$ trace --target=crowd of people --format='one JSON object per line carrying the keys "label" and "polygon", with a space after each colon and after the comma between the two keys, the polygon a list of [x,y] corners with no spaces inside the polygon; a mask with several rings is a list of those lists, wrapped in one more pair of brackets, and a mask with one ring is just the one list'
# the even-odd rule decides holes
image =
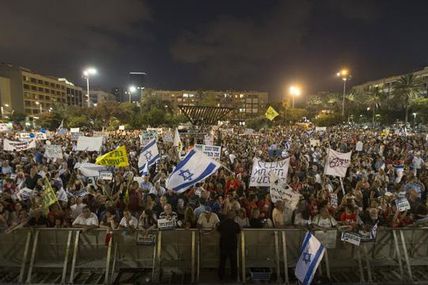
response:
{"label": "crowd of people", "polygon": [[[339,228],[346,231],[369,232],[375,226],[395,228],[423,224],[427,216],[428,158],[428,142],[425,134],[402,134],[391,132],[387,134],[372,130],[335,127],[321,131],[307,130],[295,126],[266,129],[256,132],[246,132],[241,128],[213,130],[214,144],[222,146],[221,161],[223,167],[204,181],[195,185],[182,194],[166,188],[166,180],[181,157],[171,142],[164,142],[160,133],[157,141],[161,157],[145,176],[140,177],[138,169],[138,156],[143,146],[139,136],[141,131],[118,131],[106,133],[101,153],[95,152],[75,151],[76,142],[69,133],[63,134],[51,133],[46,140],[38,140],[36,148],[23,151],[0,151],[0,231],[10,232],[21,227],[80,228],[87,230],[95,228],[151,231],[157,229],[160,221],[170,221],[173,228],[198,228],[207,232],[217,229],[220,222],[228,218],[232,219],[242,228],[284,228],[301,227],[315,229]],[[293,191],[300,194],[300,201],[293,210],[283,201],[272,202],[268,187],[249,187],[253,160],[256,157],[264,161],[274,161],[290,157],[288,184]],[[122,145],[126,146],[129,156],[129,167],[111,169],[113,176],[108,180],[84,175],[77,166],[83,163],[94,163],[98,156]],[[342,152],[352,151],[351,163],[342,184],[338,178],[323,174],[328,148]],[[42,205],[47,180],[57,195],[58,201],[47,208]],[[63,152],[63,159],[46,158],[44,154],[46,144],[61,145]],[[181,135],[184,146],[183,154],[203,139],[189,133]],[[16,132],[1,133],[2,139],[16,140]]]}

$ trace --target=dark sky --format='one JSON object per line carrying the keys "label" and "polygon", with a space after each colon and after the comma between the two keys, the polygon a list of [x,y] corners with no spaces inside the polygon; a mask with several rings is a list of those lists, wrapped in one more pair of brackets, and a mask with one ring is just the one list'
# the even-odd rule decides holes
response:
{"label": "dark sky", "polygon": [[188,0],[20,0],[13,1],[0,0],[0,61],[21,65],[42,73],[68,77],[77,84],[84,85],[81,75],[82,69],[89,64],[98,67],[99,73],[92,83],[108,90],[114,86],[126,86],[127,71],[138,70],[148,72],[147,87],[170,89],[203,89],[266,90],[278,97],[282,88],[293,82],[303,83],[307,93],[320,90],[340,90],[341,83],[334,76],[340,67],[345,66],[352,70],[352,84],[419,69],[428,64],[428,1],[424,0],[312,0],[281,1],[267,0],[218,0],[214,1]]}

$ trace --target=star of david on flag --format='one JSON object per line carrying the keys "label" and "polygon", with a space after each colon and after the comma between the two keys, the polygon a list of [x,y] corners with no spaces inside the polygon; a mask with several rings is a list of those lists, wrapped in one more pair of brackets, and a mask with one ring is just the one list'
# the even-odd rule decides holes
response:
{"label": "star of david on flag", "polygon": [[312,280],[325,252],[325,248],[319,241],[316,237],[309,232],[307,232],[303,240],[301,248],[301,253],[295,268],[295,274],[297,278],[303,285],[307,285],[311,284]]}
{"label": "star of david on flag", "polygon": [[204,180],[217,171],[221,164],[216,161],[212,159],[202,152],[194,148],[188,152],[186,156],[179,162],[174,170],[167,179],[166,186],[167,189],[171,189],[176,192],[181,193],[185,191],[194,185]]}
{"label": "star of david on flag", "polygon": [[156,162],[160,157],[155,137],[154,139],[150,140],[141,150],[138,162],[138,166],[140,175],[144,175],[144,169],[147,168],[147,169],[151,166],[156,163]]}

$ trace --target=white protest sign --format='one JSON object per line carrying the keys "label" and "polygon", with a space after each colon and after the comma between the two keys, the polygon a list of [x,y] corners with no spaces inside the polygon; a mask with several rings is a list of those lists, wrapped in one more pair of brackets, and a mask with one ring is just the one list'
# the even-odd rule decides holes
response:
{"label": "white protest sign", "polygon": [[164,142],[173,143],[174,141],[174,136],[172,132],[168,131],[169,132],[165,132],[162,137],[163,141]]}
{"label": "white protest sign", "polygon": [[157,139],[158,135],[157,131],[156,130],[148,129],[144,131],[143,130],[140,136],[140,142],[142,145],[146,145],[149,141],[153,139]]}
{"label": "white protest sign", "polygon": [[271,199],[273,203],[280,200],[284,201],[284,207],[291,210],[291,211],[295,210],[300,199],[300,194],[293,191],[291,187],[288,186],[284,180],[280,180],[274,172],[270,172],[270,191]]}
{"label": "white protest sign", "polygon": [[71,135],[71,140],[73,141],[77,141],[79,137],[83,135],[82,133],[78,132],[72,132]]}
{"label": "white protest sign", "polygon": [[311,147],[315,147],[320,146],[320,140],[316,139],[310,139],[310,145]]}
{"label": "white protest sign", "polygon": [[347,170],[351,162],[351,156],[352,152],[344,153],[337,152],[329,148],[328,152],[325,168],[324,174],[329,175],[341,177],[345,177],[346,175]]}
{"label": "white protest sign", "polygon": [[103,137],[93,137],[79,136],[78,140],[77,141],[77,145],[76,150],[79,151],[95,151],[99,152],[102,146],[103,142]]}
{"label": "white protest sign", "polygon": [[13,129],[6,123],[0,123],[0,132],[6,132],[10,130],[11,129]]}
{"label": "white protest sign", "polygon": [[337,208],[338,206],[338,197],[336,193],[330,193],[330,204],[332,208]]}
{"label": "white protest sign", "polygon": [[45,152],[44,156],[48,158],[56,158],[61,159],[63,158],[62,147],[59,145],[55,145],[49,144],[51,145],[46,144],[45,147]]}
{"label": "white protest sign", "polygon": [[363,143],[360,141],[359,140],[356,144],[356,151],[363,151]]}
{"label": "white protest sign", "polygon": [[317,127],[316,126],[315,131],[320,132],[325,132],[327,128],[325,127]]}
{"label": "white protest sign", "polygon": [[336,248],[337,232],[337,230],[329,230],[327,231],[315,231],[314,234],[317,239],[323,244],[325,248]]}
{"label": "white protest sign", "polygon": [[123,131],[124,129],[125,131],[125,125],[120,125],[118,129]]}
{"label": "white protest sign", "polygon": [[342,232],[341,239],[341,241],[347,242],[357,246],[359,246],[361,241],[361,237],[360,236],[353,233],[347,232]]}
{"label": "white protest sign", "polygon": [[16,151],[18,152],[26,150],[33,148],[36,148],[36,144],[35,140],[27,141],[13,141],[6,139],[4,139],[3,144],[3,149],[6,151]]}
{"label": "white protest sign", "polygon": [[82,174],[83,175],[87,177],[99,177],[99,172],[108,170],[106,166],[97,165],[92,163],[76,163],[74,167],[74,168],[79,170]]}
{"label": "white protest sign", "polygon": [[221,154],[221,146],[204,145],[200,144],[195,144],[195,148],[203,152],[204,153],[208,156],[217,160],[220,160]]}
{"label": "white protest sign", "polygon": [[407,198],[403,197],[403,198],[396,199],[395,204],[396,202],[396,206],[399,212],[404,212],[402,211],[410,210],[411,207],[409,202]]}
{"label": "white protest sign", "polygon": [[80,128],[70,128],[70,133],[79,133],[80,132]]}
{"label": "white protest sign", "polygon": [[257,158],[253,158],[253,164],[250,182],[250,187],[258,187],[263,186],[267,187],[270,186],[270,175],[272,172],[276,174],[281,181],[286,181],[290,159],[288,158],[283,160],[272,162],[266,162],[262,161]]}
{"label": "white protest sign", "polygon": [[161,230],[167,230],[174,229],[176,227],[176,223],[175,219],[158,219],[158,228]]}
{"label": "white protest sign", "polygon": [[102,171],[100,172],[99,173],[99,179],[106,180],[111,180],[113,179],[113,175],[112,172],[108,171]]}
{"label": "white protest sign", "polygon": [[243,134],[246,135],[250,135],[254,134],[254,129],[247,128],[247,130],[246,128]]}

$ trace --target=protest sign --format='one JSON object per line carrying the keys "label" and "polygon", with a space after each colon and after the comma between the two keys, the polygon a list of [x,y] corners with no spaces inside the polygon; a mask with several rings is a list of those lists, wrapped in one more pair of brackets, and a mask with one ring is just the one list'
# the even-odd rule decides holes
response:
{"label": "protest sign", "polygon": [[124,131],[125,129],[125,125],[120,125],[118,129]]}
{"label": "protest sign", "polygon": [[356,144],[356,151],[360,151],[359,152],[363,151],[363,143],[360,141],[359,140]]}
{"label": "protest sign", "polygon": [[320,140],[316,139],[310,139],[310,145],[311,147],[315,147],[320,146]]}
{"label": "protest sign", "polygon": [[253,165],[251,175],[250,183],[249,187],[258,187],[263,186],[267,187],[270,186],[270,175],[272,172],[276,174],[280,180],[286,181],[288,170],[290,159],[288,158],[283,160],[272,162],[266,162],[262,161],[257,158],[253,158]]}
{"label": "protest sign", "polygon": [[201,151],[211,158],[218,160],[220,160],[221,154],[221,146],[216,146],[199,144],[195,144],[195,148]]}
{"label": "protest sign", "polygon": [[176,227],[176,223],[175,219],[158,219],[158,229],[161,230],[170,230],[175,228]]}
{"label": "protest sign", "polygon": [[300,199],[300,194],[293,191],[291,187],[289,187],[283,179],[281,181],[278,177],[275,172],[270,172],[270,193],[272,202],[274,203],[278,201],[284,201],[284,207],[291,210],[295,210]]}
{"label": "protest sign", "polygon": [[83,136],[83,133],[77,132],[72,132],[71,135],[71,140],[73,141],[77,141],[80,136]]}
{"label": "protest sign", "polygon": [[103,137],[95,137],[79,136],[78,140],[77,141],[77,145],[76,150],[79,151],[95,151],[99,152],[102,146],[103,142]]}
{"label": "protest sign", "polygon": [[80,132],[80,128],[70,128],[70,133],[79,133]]}
{"label": "protest sign", "polygon": [[99,179],[106,180],[111,180],[113,179],[113,175],[112,172],[108,171],[102,171],[100,172],[99,173]]}
{"label": "protest sign", "polygon": [[140,137],[140,141],[141,145],[146,145],[149,141],[153,139],[157,139],[158,138],[158,134],[156,130],[151,129],[147,129],[147,130],[142,131]]}
{"label": "protest sign", "polygon": [[99,177],[99,172],[108,170],[106,166],[102,166],[91,163],[76,163],[74,167],[74,168],[79,170],[82,174],[83,175],[87,177]]}
{"label": "protest sign", "polygon": [[361,241],[361,237],[359,235],[349,232],[342,232],[341,239],[341,241],[347,242],[357,246],[359,246]]}
{"label": "protest sign", "polygon": [[337,152],[331,149],[329,149],[325,166],[325,174],[328,175],[336,176],[341,177],[345,177],[346,175],[347,170],[351,162],[351,156],[352,152],[344,153]]}
{"label": "protest sign", "polygon": [[48,179],[45,179],[44,185],[45,185],[44,191],[43,192],[42,199],[43,207],[46,209],[48,209],[50,205],[54,204],[54,203],[58,202],[57,196],[56,195]]}
{"label": "protest sign", "polygon": [[326,231],[315,231],[314,234],[317,239],[323,244],[325,248],[336,248],[337,232],[337,230],[328,230]]}
{"label": "protest sign", "polygon": [[168,131],[164,133],[162,137],[163,141],[163,142],[172,143],[174,142],[174,136],[172,132],[170,131]]}
{"label": "protest sign", "polygon": [[18,152],[26,150],[33,148],[36,148],[36,144],[35,140],[25,141],[13,141],[6,139],[4,139],[3,144],[3,149],[6,151],[14,151]]}
{"label": "protest sign", "polygon": [[408,210],[410,210],[410,204],[407,198],[403,197],[395,200],[396,206],[398,211],[401,212]]}
{"label": "protest sign", "polygon": [[56,158],[61,159],[63,158],[62,147],[59,145],[47,145],[49,144],[45,145],[45,152],[44,156],[48,158]]}
{"label": "protest sign", "polygon": [[12,128],[9,124],[5,123],[0,123],[0,132],[6,132],[12,129]]}
{"label": "protest sign", "polygon": [[246,135],[250,135],[254,134],[254,129],[247,128],[247,130],[246,128],[243,134]]}
{"label": "protest sign", "polygon": [[337,208],[338,206],[338,197],[336,193],[330,193],[330,204],[332,208]]}
{"label": "protest sign", "polygon": [[317,132],[325,132],[326,131],[326,127],[316,127],[315,130]]}
{"label": "protest sign", "polygon": [[125,146],[120,146],[120,147],[103,155],[98,157],[96,160],[96,164],[99,165],[111,166],[122,167],[127,167],[129,164],[128,159],[128,155]]}

